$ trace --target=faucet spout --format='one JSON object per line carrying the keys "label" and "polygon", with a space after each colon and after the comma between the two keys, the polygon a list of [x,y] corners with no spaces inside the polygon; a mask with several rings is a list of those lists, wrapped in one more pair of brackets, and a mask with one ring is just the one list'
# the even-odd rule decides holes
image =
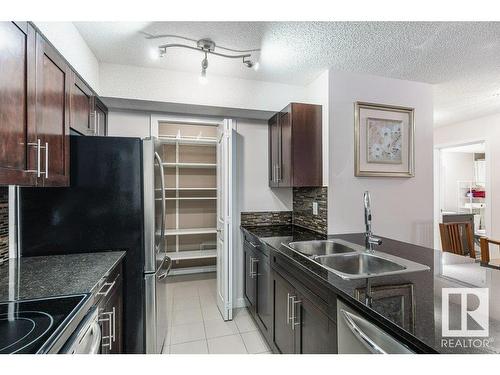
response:
{"label": "faucet spout", "polygon": [[371,205],[371,199],[369,191],[365,191],[363,196],[364,208],[365,230],[365,245],[367,252],[374,252],[374,245],[382,245],[382,239],[373,236],[371,226],[372,222]]}

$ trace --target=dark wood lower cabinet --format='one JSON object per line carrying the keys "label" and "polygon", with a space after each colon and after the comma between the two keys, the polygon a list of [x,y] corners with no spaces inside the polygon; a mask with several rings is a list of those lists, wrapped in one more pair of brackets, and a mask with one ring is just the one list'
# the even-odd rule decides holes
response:
{"label": "dark wood lower cabinet", "polygon": [[272,348],[274,352],[285,354],[337,354],[336,307],[336,295],[314,278],[306,274],[284,258],[276,255],[262,244],[258,239],[244,234],[244,294],[248,308],[259,329]]}
{"label": "dark wood lower cabinet", "polygon": [[324,313],[303,295],[299,294],[298,296],[300,303],[296,306],[297,324],[295,327],[296,335],[296,353],[305,354],[332,354],[337,353],[337,339],[336,324],[330,320],[328,316]]}
{"label": "dark wood lower cabinet", "polygon": [[294,289],[286,280],[277,273],[273,272],[273,318],[273,342],[280,354],[290,354],[295,353],[295,334],[290,324],[290,297],[294,295]]}
{"label": "dark wood lower cabinet", "polygon": [[255,313],[259,321],[264,327],[267,333],[269,333],[272,325],[272,295],[271,270],[269,256],[257,250],[255,254],[257,260],[254,266],[256,277],[256,300]]}
{"label": "dark wood lower cabinet", "polygon": [[101,328],[101,354],[119,354],[123,353],[123,303],[122,280],[122,268],[120,264],[107,279],[101,288],[103,296],[98,304],[99,316],[99,321]]}

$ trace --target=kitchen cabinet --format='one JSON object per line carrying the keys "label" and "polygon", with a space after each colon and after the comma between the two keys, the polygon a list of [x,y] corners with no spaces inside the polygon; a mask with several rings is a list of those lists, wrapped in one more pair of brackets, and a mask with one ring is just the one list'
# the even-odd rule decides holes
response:
{"label": "kitchen cabinet", "polygon": [[36,182],[36,151],[33,146],[37,144],[36,135],[34,106],[35,94],[35,43],[36,33],[32,26],[26,22],[0,22],[0,38],[1,42],[0,49],[0,185],[14,184],[24,186],[33,186]]}
{"label": "kitchen cabinet", "polygon": [[298,103],[291,103],[280,112],[272,116],[268,122],[269,136],[269,187],[305,187],[322,186],[322,107],[317,105]]}
{"label": "kitchen cabinet", "polygon": [[244,255],[245,259],[244,266],[244,293],[248,309],[266,338],[270,340],[270,335],[272,323],[272,309],[270,277],[270,263],[267,255],[262,250],[260,244],[256,244],[252,241],[245,240],[244,245]]}
{"label": "kitchen cabinet", "polygon": [[78,76],[58,52],[30,22],[0,22],[0,119],[0,185],[12,185],[46,187],[53,186],[68,186],[70,169],[69,156],[69,130],[70,126],[82,134],[107,135],[107,109],[88,86]]}
{"label": "kitchen cabinet", "polygon": [[273,341],[279,352],[283,354],[290,354],[295,353],[295,338],[294,327],[291,326],[290,318],[290,308],[291,296],[294,296],[294,290],[290,283],[289,283],[277,273],[273,273],[273,325]]}
{"label": "kitchen cabinet", "polygon": [[273,272],[274,318],[274,328],[273,339],[275,345],[281,353],[288,354],[292,353],[301,354],[333,354],[337,352],[336,325],[329,317],[326,312],[328,308],[327,304],[320,307],[309,298],[308,293],[301,292],[285,279],[277,272]]}
{"label": "kitchen cabinet", "polygon": [[98,304],[99,323],[101,328],[101,354],[119,354],[123,352],[123,294],[122,289],[123,279],[121,262],[103,281],[97,294],[101,298]]}
{"label": "kitchen cabinet", "polygon": [[95,129],[95,135],[100,136],[107,136],[107,124],[108,110],[106,106],[98,99],[100,98],[95,97],[94,102]]}
{"label": "kitchen cabinet", "polygon": [[244,247],[244,286],[244,294],[248,304],[248,307],[251,312],[255,312],[256,298],[256,279],[254,269],[255,264],[257,260],[255,254],[255,250],[251,246],[249,242],[245,242]]}
{"label": "kitchen cabinet", "polygon": [[36,34],[36,102],[35,106],[37,141],[36,149],[37,153],[37,163],[39,171],[37,186],[69,186],[69,120],[71,73],[69,66],[53,46],[44,39],[42,35]]}
{"label": "kitchen cabinet", "polygon": [[94,135],[95,131],[95,125],[93,109],[94,96],[91,89],[72,71],[71,76],[72,80],[71,89],[70,106],[71,104],[71,116],[70,127],[76,131],[83,135]]}
{"label": "kitchen cabinet", "polygon": [[95,95],[89,86],[74,72],[72,72],[72,79],[70,99],[71,111],[71,115],[70,128],[84,136],[105,136],[107,133],[107,107]]}

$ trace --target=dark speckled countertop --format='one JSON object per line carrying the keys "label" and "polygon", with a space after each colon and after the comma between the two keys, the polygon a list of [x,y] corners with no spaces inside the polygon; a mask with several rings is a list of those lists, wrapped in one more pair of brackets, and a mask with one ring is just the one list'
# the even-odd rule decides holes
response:
{"label": "dark speckled countertop", "polygon": [[90,253],[17,258],[19,259],[11,259],[0,267],[0,302],[25,299],[31,299],[67,295],[91,293],[98,284],[102,277],[106,275],[126,254],[122,251]]}
{"label": "dark speckled countertop", "polygon": [[[276,252],[293,261],[295,265],[312,276],[327,282],[334,292],[357,308],[371,316],[374,320],[400,338],[416,344],[423,352],[454,353],[500,353],[500,271],[489,267],[485,267],[472,259],[398,241],[383,237],[383,244],[375,250],[410,260],[431,267],[427,271],[372,278],[373,292],[373,300],[370,306],[363,297],[366,290],[366,279],[354,280],[344,280],[306,257],[297,254],[281,244],[297,241],[331,238],[338,238],[364,246],[364,233],[326,236],[291,225],[279,226],[243,227],[242,229],[257,238],[265,245],[266,251]],[[442,300],[443,288],[486,288],[489,295],[489,331],[486,344],[474,347],[482,338],[442,337]],[[455,329],[460,323],[461,312],[459,300],[451,298],[449,305],[450,328]]]}

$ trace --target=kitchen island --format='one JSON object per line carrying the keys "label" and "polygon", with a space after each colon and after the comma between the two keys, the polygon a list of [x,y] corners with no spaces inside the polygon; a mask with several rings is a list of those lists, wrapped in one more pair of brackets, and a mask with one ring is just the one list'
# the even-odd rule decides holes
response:
{"label": "kitchen island", "polygon": [[[285,246],[291,242],[330,239],[340,239],[363,247],[365,238],[363,233],[326,236],[294,225],[242,227],[245,243],[250,243],[252,248],[268,257],[273,272],[287,280],[299,280],[300,285],[311,284],[313,306],[320,308],[323,303],[324,316],[328,317],[330,326],[337,324],[335,311],[337,298],[351,307],[416,353],[500,353],[500,314],[496,308],[496,302],[500,300],[500,271],[482,265],[472,259],[386,238],[376,250],[383,253],[395,256],[427,266],[429,270],[370,278],[370,299],[366,298],[367,279],[346,280],[307,257]],[[443,288],[488,288],[490,306],[488,319],[489,331],[487,337],[450,337],[442,335],[442,306]],[[276,352],[301,352],[297,345],[297,334],[295,331],[295,347],[285,351],[275,344],[281,333],[276,332],[279,319],[275,311],[279,306],[273,295],[278,284],[269,283],[271,297],[268,314],[272,315],[263,334]],[[457,328],[461,321],[460,295],[452,295],[448,303],[449,328]],[[254,275],[261,274],[261,267],[255,272],[255,264],[261,265],[255,255],[252,259]],[[254,314],[261,331],[263,326],[258,314]],[[332,332],[329,340],[337,339]],[[325,323],[322,330],[328,329],[329,325]],[[314,303],[314,297],[318,297],[318,303]]]}

